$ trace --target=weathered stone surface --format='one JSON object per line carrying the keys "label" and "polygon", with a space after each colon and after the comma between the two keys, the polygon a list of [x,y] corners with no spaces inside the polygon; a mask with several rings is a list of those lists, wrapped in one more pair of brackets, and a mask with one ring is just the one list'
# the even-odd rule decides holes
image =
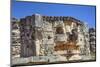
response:
{"label": "weathered stone surface", "polygon": [[71,17],[65,17],[59,16],[61,17],[44,16],[37,14],[36,15],[28,16],[27,17],[20,20],[19,28],[20,28],[21,45],[21,57],[29,57],[33,56],[32,60],[30,61],[35,62],[33,61],[40,62],[48,62],[65,61],[74,60],[78,60],[82,59],[81,55],[89,56],[90,54],[89,36],[88,30],[88,26],[87,26],[82,22],[81,21]]}

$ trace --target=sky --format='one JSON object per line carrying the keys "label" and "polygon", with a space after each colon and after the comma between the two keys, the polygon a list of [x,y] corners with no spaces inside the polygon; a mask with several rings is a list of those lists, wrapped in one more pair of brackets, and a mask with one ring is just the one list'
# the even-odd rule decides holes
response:
{"label": "sky", "polygon": [[66,4],[62,4],[48,3],[34,2],[27,2],[13,1],[11,7],[12,5],[11,9],[11,13],[12,17],[17,18],[18,19],[23,18],[27,16],[30,16],[37,13],[38,14],[52,16],[70,16],[82,21],[87,23],[89,27],[95,27],[96,19],[95,15],[96,17],[96,7],[94,6],[78,5]]}

